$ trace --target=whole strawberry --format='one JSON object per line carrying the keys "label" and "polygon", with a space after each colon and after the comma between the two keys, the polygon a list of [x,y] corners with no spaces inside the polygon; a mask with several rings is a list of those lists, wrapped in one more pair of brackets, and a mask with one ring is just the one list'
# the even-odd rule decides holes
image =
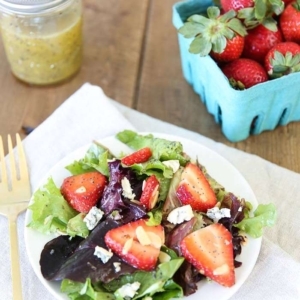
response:
{"label": "whole strawberry", "polygon": [[244,37],[243,37],[239,35],[234,36],[231,40],[227,40],[227,44],[226,47],[223,52],[219,53],[212,51],[210,52],[210,56],[216,61],[219,63],[231,61],[240,57],[243,51],[244,47]]}
{"label": "whole strawberry", "polygon": [[300,43],[300,0],[296,0],[287,5],[283,12],[280,16],[279,23],[285,40],[288,41],[294,41],[292,42]]}
{"label": "whole strawberry", "polygon": [[221,0],[220,3],[221,6],[224,12],[229,12],[227,11],[233,10],[237,11],[243,8],[253,7],[254,5],[254,0]]}
{"label": "whole strawberry", "polygon": [[278,78],[288,74],[300,71],[300,45],[296,43],[292,42],[283,42],[278,44],[271,48],[265,58],[265,68],[270,78]]}
{"label": "whole strawberry", "polygon": [[183,26],[179,29],[179,33],[183,34],[186,38],[190,38],[194,37],[190,45],[189,52],[196,54],[200,54],[200,56],[205,56],[211,54],[217,62],[227,62],[239,58],[242,52],[244,42],[243,38],[247,33],[245,28],[239,19],[234,16],[236,16],[236,12],[232,10],[222,15],[220,13],[220,9],[214,5],[207,8],[207,16],[201,15],[192,15]]}
{"label": "whole strawberry", "polygon": [[225,75],[229,80],[233,88],[241,90],[249,88],[257,84],[264,82],[268,80],[268,76],[264,68],[257,62],[253,60],[245,58],[240,58],[224,65],[221,69]]}
{"label": "whole strawberry", "polygon": [[242,55],[242,57],[252,59],[262,64],[264,63],[264,60],[267,53],[273,46],[283,41],[283,37],[281,32],[279,28],[275,31],[269,29],[262,25],[258,25],[258,26],[248,31],[248,33],[245,37],[245,43]]}

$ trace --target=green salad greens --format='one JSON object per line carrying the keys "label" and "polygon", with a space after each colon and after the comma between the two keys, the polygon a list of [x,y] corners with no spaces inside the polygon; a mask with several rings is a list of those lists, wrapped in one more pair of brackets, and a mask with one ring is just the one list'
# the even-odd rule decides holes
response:
{"label": "green salad greens", "polygon": [[[234,260],[241,252],[245,234],[255,238],[261,237],[266,226],[274,226],[276,218],[276,207],[272,204],[259,204],[254,211],[250,203],[227,190],[209,174],[206,168],[186,154],[181,143],[156,137],[151,134],[142,135],[130,130],[125,130],[115,135],[118,140],[131,148],[133,152],[146,147],[151,149],[152,156],[145,161],[126,166],[122,165],[122,159],[127,153],[121,153],[119,157],[114,156],[111,151],[97,142],[93,143],[82,158],[65,167],[72,176],[98,171],[105,176],[108,182],[103,194],[95,206],[105,214],[92,230],[88,228],[86,220],[87,214],[75,210],[62,194],[60,187],[56,186],[52,178],[34,193],[32,203],[28,208],[33,213],[28,227],[46,234],[59,234],[48,243],[41,254],[41,273],[48,280],[61,282],[61,292],[67,294],[71,300],[121,300],[125,299],[164,300],[184,297],[197,291],[197,283],[205,278],[182,254],[179,246],[182,239],[191,232],[205,227],[217,222],[223,225],[231,232],[234,249]],[[165,234],[165,243],[160,250],[160,256],[168,259],[158,259],[156,267],[152,271],[139,270],[124,261],[115,253],[111,254],[112,258],[105,263],[95,256],[95,245],[106,248],[105,235],[110,230],[139,219],[146,219],[148,226],[163,226]],[[167,217],[171,210],[182,206],[176,195],[177,188],[184,168],[190,161],[198,165],[217,198],[217,210],[226,209],[231,213],[215,221],[207,212],[193,210],[191,221],[175,224],[169,222]],[[157,178],[159,185],[157,201],[153,208],[147,209],[139,203],[145,180],[153,175]],[[130,200],[125,196],[122,181],[126,176],[128,180],[135,198]],[[177,171],[172,167],[171,162],[177,164]]]}

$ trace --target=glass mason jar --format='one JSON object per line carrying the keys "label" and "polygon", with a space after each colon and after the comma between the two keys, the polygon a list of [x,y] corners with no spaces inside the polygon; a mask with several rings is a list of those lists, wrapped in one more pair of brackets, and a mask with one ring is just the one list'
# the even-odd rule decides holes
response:
{"label": "glass mason jar", "polygon": [[13,74],[22,81],[36,85],[46,85],[60,82],[70,77],[80,69],[82,58],[82,5],[81,0],[0,0],[0,18],[2,38],[6,54],[12,70]]}

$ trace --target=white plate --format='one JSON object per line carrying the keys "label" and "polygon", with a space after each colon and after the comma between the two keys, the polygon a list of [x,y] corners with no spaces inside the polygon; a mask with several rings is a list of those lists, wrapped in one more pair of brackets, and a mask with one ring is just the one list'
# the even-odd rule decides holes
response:
{"label": "white plate", "polygon": [[[257,201],[253,192],[249,185],[237,169],[232,166],[228,161],[215,152],[197,143],[180,137],[164,134],[159,134],[153,133],[154,136],[176,141],[180,141],[183,145],[184,151],[193,158],[198,158],[200,163],[206,167],[210,175],[223,185],[227,191],[233,192],[237,196],[242,197],[251,203],[255,209],[257,205]],[[240,287],[245,281],[250,274],[255,264],[258,257],[261,245],[261,238],[253,239],[249,237],[247,244],[243,247],[242,254],[236,258],[243,263],[242,266],[236,269],[236,284],[230,288],[225,288],[214,282],[209,282],[204,280],[200,282],[198,291],[194,294],[184,298],[190,300],[206,299],[207,300],[225,300],[230,298]],[[25,241],[28,254],[31,263],[36,274],[43,284],[52,294],[57,299],[64,300],[69,298],[60,292],[60,283],[46,281],[41,274],[39,262],[41,252],[45,244],[55,236],[44,235],[27,227],[25,229]],[[45,176],[41,182],[40,186],[44,185],[49,177],[52,176],[57,186],[60,186],[64,178],[71,174],[63,167],[83,157],[89,146],[89,144],[68,155],[53,167]],[[109,137],[98,141],[103,145],[109,148],[113,154],[118,155],[121,153],[131,152],[128,147],[120,142],[114,137]],[[31,212],[29,209],[26,214],[26,225],[31,221]]]}

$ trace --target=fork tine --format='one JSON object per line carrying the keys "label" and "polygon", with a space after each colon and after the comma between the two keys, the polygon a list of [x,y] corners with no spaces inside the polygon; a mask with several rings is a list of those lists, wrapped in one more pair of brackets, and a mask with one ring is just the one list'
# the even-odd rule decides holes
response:
{"label": "fork tine", "polygon": [[14,181],[16,180],[17,176],[16,169],[16,165],[13,150],[12,140],[10,135],[9,134],[7,139],[8,143],[8,151],[10,166],[10,173],[11,189],[13,189]]}
{"label": "fork tine", "polygon": [[0,135],[0,159],[1,167],[0,165],[1,169],[1,182],[3,182],[3,183],[7,182],[7,175],[5,162],[4,155],[4,147],[2,138]]}
{"label": "fork tine", "polygon": [[16,140],[18,153],[19,161],[19,168],[20,178],[26,180],[24,179],[29,180],[29,175],[28,170],[25,153],[23,145],[19,134],[16,134]]}

